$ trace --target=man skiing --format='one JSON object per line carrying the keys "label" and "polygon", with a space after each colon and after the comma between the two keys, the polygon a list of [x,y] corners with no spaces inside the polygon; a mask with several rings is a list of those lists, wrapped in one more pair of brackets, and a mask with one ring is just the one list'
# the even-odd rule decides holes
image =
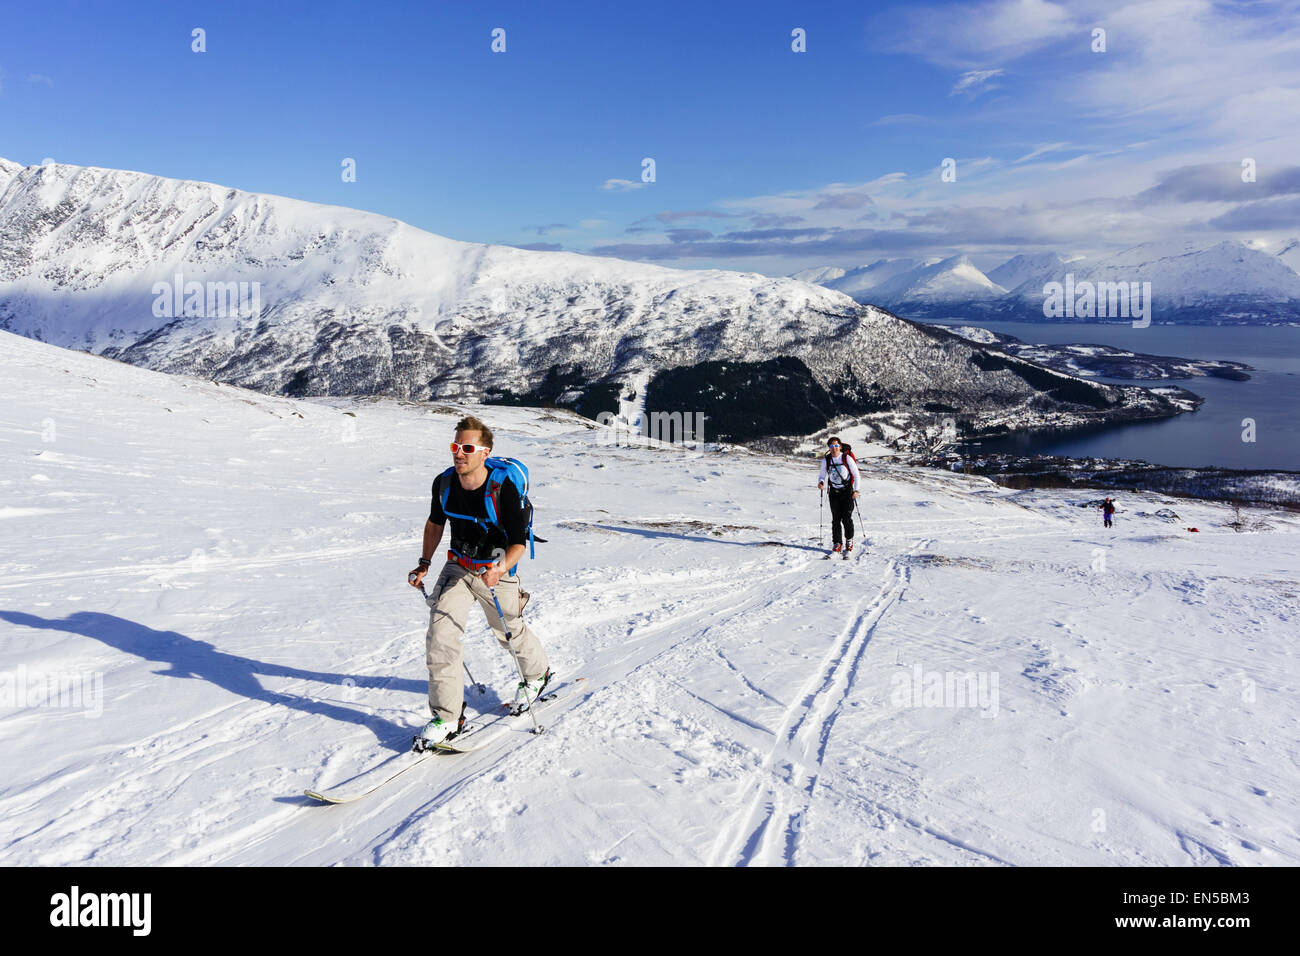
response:
{"label": "man skiing", "polygon": [[1112,528],[1112,518],[1117,509],[1112,499],[1107,497],[1099,508],[1103,514],[1104,528]]}
{"label": "man skiing", "polygon": [[859,497],[860,476],[855,457],[843,447],[838,437],[832,436],[828,441],[828,452],[821,460],[818,487],[820,491],[828,482],[827,498],[831,508],[833,552],[840,553],[843,546],[845,556],[853,550],[854,527],[852,517],[854,502]]}
{"label": "man skiing", "polygon": [[[464,688],[461,676],[466,619],[475,600],[481,605],[500,644],[515,655],[522,675],[514,701],[521,710],[529,707],[552,677],[544,649],[521,617],[526,597],[513,570],[528,548],[527,521],[518,490],[507,480],[486,489],[490,471],[485,465],[494,438],[491,429],[472,415],[459,421],[451,447],[453,466],[433,480],[431,509],[424,528],[422,555],[408,579],[412,587],[421,587],[450,517],[452,532],[447,558],[428,599],[432,614],[426,637],[426,661],[429,673],[429,705],[432,718],[419,734],[427,746],[441,743],[458,733],[463,723]],[[492,493],[497,521],[491,520],[485,500]],[[491,589],[496,590],[500,613]]]}

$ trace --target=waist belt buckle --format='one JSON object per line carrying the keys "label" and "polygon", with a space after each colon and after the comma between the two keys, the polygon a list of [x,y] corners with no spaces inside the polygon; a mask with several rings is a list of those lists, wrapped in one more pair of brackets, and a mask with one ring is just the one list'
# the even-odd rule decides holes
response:
{"label": "waist belt buckle", "polygon": [[466,556],[458,554],[454,551],[448,550],[448,559],[467,569],[475,572],[479,572],[493,565],[494,561],[490,559],[488,560],[476,561]]}

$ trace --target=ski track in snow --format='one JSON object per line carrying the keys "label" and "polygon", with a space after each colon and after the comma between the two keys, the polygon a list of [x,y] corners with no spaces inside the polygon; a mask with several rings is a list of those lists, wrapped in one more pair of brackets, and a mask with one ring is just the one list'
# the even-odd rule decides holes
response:
{"label": "ski track in snow", "polygon": [[[783,716],[772,745],[754,779],[754,796],[745,802],[735,821],[721,832],[710,859],[711,864],[795,864],[802,825],[809,812],[835,720],[855,678],[877,624],[908,585],[908,572],[895,557],[887,563],[880,588],[871,598],[864,597],[855,606],[844,629]],[[907,552],[912,554],[930,542],[918,540]]]}
{"label": "ski track in snow", "polygon": [[[403,581],[441,453],[421,446],[449,429],[458,411],[393,402],[295,402],[156,374],[2,335],[4,539],[0,539],[0,674],[18,667],[104,676],[103,718],[34,705],[0,708],[0,739],[9,773],[0,783],[0,861],[7,865],[263,865],[636,864],[793,865],[1294,865],[1299,861],[1295,617],[1300,591],[1294,517],[1268,513],[1269,533],[1233,535],[1224,507],[1136,495],[1112,532],[1079,505],[1089,491],[1012,491],[962,476],[872,464],[860,507],[862,547],[851,561],[821,560],[814,465],[742,452],[686,456],[667,445],[616,447],[577,417],[530,409],[474,408],[495,424],[509,452],[531,464],[545,544],[523,568],[530,620],[563,677],[586,677],[589,688],[552,710],[541,737],[519,731],[477,753],[431,759],[356,804],[319,806],[301,791],[339,783],[402,752],[424,715],[426,607]],[[998,676],[997,711],[890,702],[891,679],[911,670]],[[470,703],[488,711],[511,686],[514,669],[474,611],[466,661],[490,690]],[[1166,505],[1183,516],[1175,525],[1132,515]],[[57,443],[40,439],[44,418],[58,421]]]}

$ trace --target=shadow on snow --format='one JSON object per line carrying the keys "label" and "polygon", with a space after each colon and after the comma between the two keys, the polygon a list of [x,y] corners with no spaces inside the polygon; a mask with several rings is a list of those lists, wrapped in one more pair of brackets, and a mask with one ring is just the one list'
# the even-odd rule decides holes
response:
{"label": "shadow on snow", "polygon": [[382,688],[424,694],[428,688],[424,681],[383,677],[362,677],[330,672],[320,672],[264,662],[220,651],[210,644],[173,631],[160,631],[113,615],[96,612],[76,612],[59,621],[20,612],[0,611],[0,620],[26,627],[63,631],[89,637],[124,652],[168,665],[166,669],[153,672],[162,676],[201,679],[247,699],[266,702],[364,727],[374,733],[379,742],[394,750],[408,749],[411,729],[360,710],[291,693],[269,690],[261,685],[258,676],[297,679],[318,683],[363,688]]}

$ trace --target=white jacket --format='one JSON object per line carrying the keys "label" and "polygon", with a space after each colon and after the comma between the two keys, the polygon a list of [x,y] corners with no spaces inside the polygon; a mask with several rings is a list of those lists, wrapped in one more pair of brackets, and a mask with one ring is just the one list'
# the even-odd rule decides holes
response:
{"label": "white jacket", "polygon": [[[851,480],[852,491],[860,491],[860,474],[855,459],[851,456],[842,456],[831,459],[832,468],[829,475],[829,488],[836,491],[843,490],[846,486],[845,464]],[[828,482],[827,456],[822,456],[819,477],[819,483]]]}

